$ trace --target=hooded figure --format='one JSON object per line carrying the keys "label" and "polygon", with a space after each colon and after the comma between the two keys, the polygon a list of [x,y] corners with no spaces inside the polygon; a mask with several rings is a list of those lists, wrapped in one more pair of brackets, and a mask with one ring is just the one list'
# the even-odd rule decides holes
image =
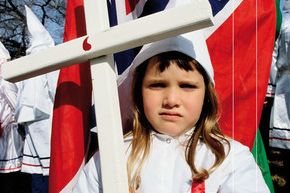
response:
{"label": "hooded figure", "polygon": [[[52,121],[53,105],[56,86],[58,75],[58,71],[53,72],[22,81],[22,84],[19,89],[19,97],[16,108],[16,115],[15,115],[17,122],[25,127],[26,138],[25,140],[22,171],[23,172],[34,174],[41,174],[45,176],[49,176],[50,156],[50,145]],[[29,8],[25,5],[28,31],[30,35],[30,45],[26,52],[28,54],[33,54],[50,47],[54,47],[54,42],[49,33],[48,32]]]}
{"label": "hooded figure", "polygon": [[11,58],[10,57],[9,53],[0,41],[0,128],[0,173],[7,173],[21,170],[22,161],[23,143],[23,137],[19,131],[18,126],[15,120],[15,109],[18,89],[16,85],[8,82],[3,79],[1,75],[1,65]]}
{"label": "hooded figure", "polygon": [[274,59],[274,65],[271,70],[271,77],[274,81],[274,85],[276,85],[273,105],[271,113],[270,123],[270,127],[269,146],[276,147],[286,149],[290,149],[290,86],[290,0],[285,0],[282,9],[282,21],[280,33],[277,40],[276,51],[277,51],[276,58],[276,62]]}
{"label": "hooded figure", "polygon": [[[211,133],[205,129],[211,128],[202,120],[198,123],[200,116],[195,114],[188,113],[183,109],[190,108],[195,99],[204,101],[191,109],[199,110],[200,105],[212,103],[212,98],[192,94],[198,92],[204,88],[206,93],[212,93],[211,89],[214,83],[213,69],[209,57],[203,34],[198,32],[170,38],[144,45],[133,61],[130,67],[119,79],[119,95],[124,128],[130,131],[134,127],[135,133],[125,136],[125,154],[129,179],[129,190],[133,193],[155,193],[159,192],[174,193],[194,193],[213,192],[226,193],[230,192],[241,193],[265,193],[269,191],[251,153],[247,147],[234,140],[225,137],[216,133]],[[100,155],[98,151],[90,160],[82,171],[74,192],[103,192],[100,165]],[[195,174],[187,161],[188,156],[192,159],[192,154],[185,154],[187,148],[194,137],[198,141],[194,146],[194,164],[198,170],[206,169],[209,175],[197,182]],[[201,134],[194,134],[201,130],[203,134],[221,141],[219,146],[223,146],[224,158],[213,153],[221,147],[210,148]],[[145,111],[145,103],[154,111],[153,118],[148,118]],[[183,128],[177,135],[167,133],[168,124],[176,130]],[[150,101],[146,101],[144,92],[154,95],[153,99],[154,105],[149,106]],[[198,121],[184,126],[182,122],[188,122],[187,117],[197,116]],[[134,103],[135,124],[128,125],[132,118],[132,113],[128,114],[133,107]],[[218,157],[222,158],[221,163],[210,169]],[[169,104],[170,97],[175,99],[175,103]],[[175,60],[165,60],[166,56],[170,59],[172,55]],[[151,58],[161,53],[165,55],[159,57]],[[156,123],[153,127],[154,117],[158,117]],[[188,65],[196,65],[190,71]],[[132,86],[133,90],[133,97],[129,94]],[[137,96],[142,96],[143,100],[138,100]],[[175,107],[175,112],[168,112]],[[176,70],[177,76],[174,75],[173,69]],[[202,80],[195,77],[203,76]],[[206,117],[211,113],[204,113]],[[206,128],[200,127],[202,123]],[[128,102],[133,98],[134,102]],[[144,147],[140,150],[136,147]],[[181,63],[175,62],[179,59]],[[158,124],[162,125],[157,129]],[[197,65],[192,61],[197,61]],[[153,106],[157,104],[157,109]]]}

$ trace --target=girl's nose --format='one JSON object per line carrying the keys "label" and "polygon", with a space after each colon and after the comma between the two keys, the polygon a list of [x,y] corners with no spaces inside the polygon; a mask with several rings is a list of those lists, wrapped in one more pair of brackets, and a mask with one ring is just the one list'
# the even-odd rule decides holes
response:
{"label": "girl's nose", "polygon": [[163,107],[167,108],[171,108],[180,106],[180,101],[181,103],[180,98],[178,92],[174,89],[169,89],[169,90],[165,92],[165,94],[163,98]]}

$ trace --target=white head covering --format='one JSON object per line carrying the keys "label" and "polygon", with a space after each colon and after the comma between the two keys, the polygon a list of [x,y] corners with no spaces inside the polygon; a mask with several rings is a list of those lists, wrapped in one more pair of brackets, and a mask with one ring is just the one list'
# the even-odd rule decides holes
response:
{"label": "white head covering", "polygon": [[28,31],[30,35],[30,45],[26,52],[27,55],[33,53],[35,53],[46,48],[54,46],[54,41],[47,30],[44,27],[33,12],[32,12],[30,8],[25,5]]}
{"label": "white head covering", "polygon": [[158,54],[165,52],[171,51],[175,51],[180,52],[198,61],[205,70],[213,83],[214,83],[214,76],[213,69],[209,55],[205,39],[202,31],[196,31],[174,37],[169,38],[144,45],[133,61],[130,67],[125,71],[118,78],[120,106],[121,110],[123,127],[128,128],[128,123],[130,126],[130,120],[132,120],[131,104],[129,99],[131,98],[130,90],[131,88],[133,72],[134,72],[135,68],[141,64],[148,59]]}
{"label": "white head covering", "polygon": [[137,66],[138,66],[148,59],[158,54],[171,51],[176,51],[184,54],[198,61],[205,70],[213,83],[214,83],[214,74],[213,69],[209,55],[205,39],[201,31],[197,31],[178,36],[172,37],[151,43],[144,45],[140,51],[136,56],[133,61],[130,67],[129,74],[130,77]]}
{"label": "white head covering", "polygon": [[[26,19],[28,31],[30,35],[29,40],[29,48],[27,48],[26,53],[27,55],[36,53],[42,50],[46,49],[55,45],[55,43],[53,39],[49,33],[29,7],[25,5],[26,15]],[[48,73],[46,74],[45,74],[43,78],[47,79],[50,90],[52,93],[52,97],[53,95],[54,97],[56,88],[57,80],[59,74],[59,70]]]}
{"label": "white head covering", "polygon": [[8,51],[4,46],[0,40],[0,77],[2,74],[1,67],[3,63],[8,62],[6,61],[10,59],[10,55]]}
{"label": "white head covering", "polygon": [[0,59],[5,59],[6,61],[10,59],[10,55],[9,52],[4,46],[0,40]]}
{"label": "white head covering", "polygon": [[284,3],[283,7],[283,11],[289,11],[290,9],[290,0],[285,0]]}
{"label": "white head covering", "polygon": [[[51,101],[50,97],[54,98],[56,89],[57,79],[59,71],[55,71],[45,74],[22,81],[22,86],[19,97],[16,112],[16,118],[18,123],[38,121],[42,119],[47,119],[51,112]],[[26,18],[28,31],[30,35],[29,40],[30,47],[26,50],[26,54],[33,54],[50,47],[54,46],[54,41],[48,32],[35,15],[29,7],[25,6],[26,12]]]}

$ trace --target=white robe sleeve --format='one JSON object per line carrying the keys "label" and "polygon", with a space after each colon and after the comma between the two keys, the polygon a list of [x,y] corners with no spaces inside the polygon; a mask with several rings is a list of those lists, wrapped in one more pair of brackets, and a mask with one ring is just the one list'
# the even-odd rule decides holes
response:
{"label": "white robe sleeve", "polygon": [[264,180],[259,167],[257,165],[251,153],[247,147],[235,141],[231,142],[231,148],[230,153],[224,162],[223,166],[220,168],[223,173],[224,177],[222,180],[223,182],[220,184],[219,193],[227,193],[231,192],[240,193],[268,193],[270,192]]}
{"label": "white robe sleeve", "polygon": [[3,128],[14,121],[14,114],[16,102],[17,92],[17,86],[14,84],[6,81],[0,77],[0,118],[1,128]]}
{"label": "white robe sleeve", "polygon": [[85,166],[81,172],[77,183],[73,191],[73,193],[101,193],[103,192],[102,187],[101,173],[100,164],[100,159],[99,152],[98,152],[94,154],[94,155]]}
{"label": "white robe sleeve", "polygon": [[37,121],[49,118],[51,113],[51,102],[52,104],[51,98],[48,93],[49,93],[47,84],[48,85],[46,76],[45,75],[41,75],[41,76],[34,77],[30,79],[24,80],[22,84],[23,84],[22,88],[20,90],[19,96],[16,109],[16,113],[15,116],[18,123],[30,122]]}

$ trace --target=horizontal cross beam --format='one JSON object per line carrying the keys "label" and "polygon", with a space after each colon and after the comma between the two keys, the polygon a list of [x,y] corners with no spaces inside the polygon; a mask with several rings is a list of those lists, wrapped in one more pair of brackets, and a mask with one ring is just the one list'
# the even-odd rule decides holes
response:
{"label": "horizontal cross beam", "polygon": [[212,18],[211,9],[207,1],[193,1],[189,4],[170,9],[138,19],[112,27],[105,31],[99,32],[95,34],[81,37],[42,51],[35,54],[22,57],[6,63],[2,67],[2,72],[4,79],[14,82],[20,81],[26,79],[66,67],[78,63],[102,56],[107,55],[125,50],[158,40],[173,36],[207,27],[212,25]]}

